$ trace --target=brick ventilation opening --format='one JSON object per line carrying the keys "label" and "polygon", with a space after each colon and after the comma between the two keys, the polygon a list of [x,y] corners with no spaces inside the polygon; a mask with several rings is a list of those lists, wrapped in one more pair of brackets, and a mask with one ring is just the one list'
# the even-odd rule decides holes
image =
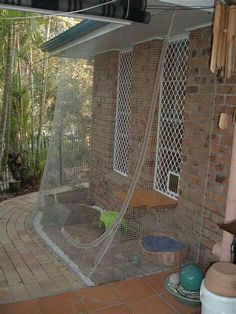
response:
{"label": "brick ventilation opening", "polygon": [[130,115],[131,111],[130,106],[131,93],[132,71],[132,60],[133,56],[132,51],[122,51],[119,55],[119,61],[118,82],[117,95],[116,116],[115,139],[113,169],[123,175],[127,176],[128,172],[128,166],[129,144],[130,122]]}
{"label": "brick ventilation opening", "polygon": [[184,126],[183,123],[183,114],[186,89],[187,60],[189,41],[186,37],[185,39],[170,41],[166,52],[162,77],[162,84],[160,100],[159,127],[157,141],[157,147],[156,164],[154,188],[159,191],[169,196],[176,198],[178,195],[178,187],[176,186],[172,189],[169,188],[170,179],[174,174],[178,176],[180,171],[181,155],[181,150]]}

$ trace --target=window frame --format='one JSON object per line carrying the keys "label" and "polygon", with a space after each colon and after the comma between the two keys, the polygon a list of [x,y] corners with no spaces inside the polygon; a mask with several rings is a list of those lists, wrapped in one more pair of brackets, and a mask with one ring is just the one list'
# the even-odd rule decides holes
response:
{"label": "window frame", "polygon": [[[133,48],[124,49],[119,52],[118,73],[117,87],[116,106],[115,130],[114,146],[113,157],[113,170],[123,176],[128,177],[128,165],[129,157],[128,159],[129,149],[130,120],[131,112],[131,108],[130,108],[132,92],[133,65]],[[126,112],[122,112],[121,107],[121,93],[122,83],[121,81],[124,77],[125,72],[121,72],[122,68],[121,69],[122,55],[130,54],[131,61],[130,62],[130,80],[128,94],[128,100],[125,106],[130,109]],[[120,117],[123,113],[128,115],[126,124],[128,120],[128,124],[126,127],[127,132],[117,133],[122,131],[119,128],[120,121]],[[128,146],[122,150],[120,144],[119,146],[120,137],[127,137],[126,145]],[[125,166],[122,167],[123,161],[117,159],[122,157],[122,151],[126,150],[126,155]]]}
{"label": "window frame", "polygon": [[[161,134],[162,130],[161,129],[162,123],[161,118],[162,120],[163,101],[163,97],[164,89],[163,91],[164,78],[165,62],[164,64],[162,70],[160,86],[159,102],[158,119],[156,146],[155,162],[154,177],[153,186],[154,190],[176,200],[178,199],[179,194],[169,190],[170,173],[174,174],[179,177],[178,186],[180,181],[180,172],[173,171],[171,167],[167,168],[166,171],[167,173],[165,181],[166,188],[165,191],[161,190],[158,186],[158,163],[161,161],[158,158],[159,152],[161,149]],[[168,43],[166,52],[167,55],[168,50],[170,44],[174,42],[183,41],[187,41],[187,45],[186,60],[185,59],[186,64],[185,77],[186,75],[185,82],[185,95],[182,102],[184,103],[186,98],[187,74],[188,63],[189,41],[189,34],[184,34],[176,36],[168,40]],[[176,123],[181,123],[184,130],[184,118],[182,117],[182,120],[175,119]],[[177,153],[181,156],[182,144]],[[183,112],[182,116],[184,115],[184,107]],[[181,138],[183,140],[183,133]],[[164,63],[166,60],[166,54]],[[181,160],[179,164],[181,165]],[[166,151],[169,149],[165,149]]]}

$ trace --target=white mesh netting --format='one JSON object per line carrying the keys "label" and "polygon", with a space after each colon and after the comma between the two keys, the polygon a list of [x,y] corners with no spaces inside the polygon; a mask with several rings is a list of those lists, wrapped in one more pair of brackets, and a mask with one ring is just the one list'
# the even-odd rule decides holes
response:
{"label": "white mesh netting", "polygon": [[[186,216],[197,222],[192,229],[185,225],[186,210],[178,206],[178,185],[181,178],[181,149],[184,126],[183,113],[188,75],[188,55],[193,51],[197,51],[196,40],[192,43],[185,37],[190,33],[189,29],[206,23],[208,15],[196,10],[186,12],[166,12],[160,29],[161,37],[133,45],[132,51],[108,51],[94,57],[94,61],[67,59],[62,60],[62,71],[48,155],[40,191],[39,201],[33,219],[35,229],[48,245],[89,284],[105,282],[156,272],[177,264],[197,260],[201,225],[201,212],[190,209]],[[126,35],[125,29],[115,41],[122,43]],[[153,31],[153,24],[144,27]],[[199,36],[199,48],[201,43]]]}

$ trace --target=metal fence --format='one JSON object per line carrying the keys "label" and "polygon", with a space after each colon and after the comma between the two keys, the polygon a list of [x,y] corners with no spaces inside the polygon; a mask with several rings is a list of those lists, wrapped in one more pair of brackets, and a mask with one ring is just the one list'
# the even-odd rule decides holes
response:
{"label": "metal fence", "polygon": [[[3,195],[9,192],[9,183],[15,181],[17,176],[20,180],[23,172],[25,173],[30,172],[34,168],[35,160],[35,154],[37,146],[37,137],[36,137],[23,147],[22,151],[15,151],[17,152],[10,151],[8,156],[8,160],[5,162],[0,171],[0,195]],[[38,154],[39,158],[39,162],[44,165],[46,159],[49,142],[49,137],[43,134],[40,140]]]}

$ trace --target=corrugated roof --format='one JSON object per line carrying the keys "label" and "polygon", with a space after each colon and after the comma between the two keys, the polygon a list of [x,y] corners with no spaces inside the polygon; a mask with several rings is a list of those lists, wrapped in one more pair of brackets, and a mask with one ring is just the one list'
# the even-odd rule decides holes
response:
{"label": "corrugated roof", "polygon": [[61,47],[70,42],[86,35],[105,26],[109,24],[108,22],[95,21],[91,20],[86,20],[75,26],[71,28],[59,35],[44,43],[41,47],[43,51],[50,52]]}

